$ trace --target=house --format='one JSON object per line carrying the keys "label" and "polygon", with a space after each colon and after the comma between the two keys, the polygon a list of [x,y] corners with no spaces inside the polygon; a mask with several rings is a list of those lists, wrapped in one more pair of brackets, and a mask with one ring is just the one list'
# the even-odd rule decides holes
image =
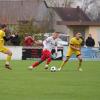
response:
{"label": "house", "polygon": [[76,32],[81,32],[84,38],[86,39],[88,35],[88,34],[92,34],[92,35],[95,40],[96,44],[95,46],[98,46],[98,41],[100,41],[100,24],[99,22],[95,22],[91,21],[87,15],[78,7],[77,8],[63,7],[52,7],[48,6],[48,4],[43,0],[44,1],[40,0],[0,0],[0,23],[5,23],[10,25],[12,29],[12,24],[14,27],[21,21],[26,22],[32,19],[34,19],[36,23],[37,25],[37,23],[42,26],[42,25],[45,21],[47,23],[46,26],[48,25],[48,32],[55,30],[55,31],[59,31],[63,33],[66,33],[71,38],[74,34]]}
{"label": "house", "polygon": [[92,34],[92,35],[95,40],[96,44],[95,46],[98,47],[99,45],[98,46],[98,41],[100,41],[100,22],[95,22],[90,20],[88,16],[82,11],[83,10],[78,7],[76,8],[72,8],[68,7],[70,8],[65,7],[67,8],[59,7],[50,7],[52,8],[48,8],[51,9],[55,12],[53,12],[54,16],[53,21],[54,23],[53,24],[54,30],[59,31],[65,33],[71,37],[69,38],[73,37],[76,32],[81,32],[84,38],[86,39],[88,36],[88,34]]}

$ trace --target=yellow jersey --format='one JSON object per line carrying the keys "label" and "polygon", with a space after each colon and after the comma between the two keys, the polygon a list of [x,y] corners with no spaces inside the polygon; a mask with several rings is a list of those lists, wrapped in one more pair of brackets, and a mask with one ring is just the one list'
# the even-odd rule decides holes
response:
{"label": "yellow jersey", "polygon": [[81,47],[82,39],[80,39],[82,38],[78,39],[75,37],[73,37],[70,41],[69,47],[72,49],[70,46],[71,45],[76,46],[74,47],[80,48]]}
{"label": "yellow jersey", "polygon": [[0,30],[0,47],[4,46],[4,41],[3,37],[5,36],[5,32],[2,30]]}

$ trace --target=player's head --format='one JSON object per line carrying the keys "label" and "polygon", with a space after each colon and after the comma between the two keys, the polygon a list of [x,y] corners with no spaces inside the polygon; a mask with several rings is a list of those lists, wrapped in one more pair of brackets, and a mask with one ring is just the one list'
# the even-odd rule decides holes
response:
{"label": "player's head", "polygon": [[54,32],[53,34],[52,32],[52,37],[55,39],[59,37],[59,33],[61,32]]}
{"label": "player's head", "polygon": [[1,24],[0,27],[3,31],[5,31],[7,27],[7,25],[5,24]]}
{"label": "player's head", "polygon": [[90,33],[88,37],[92,37],[92,35]]}
{"label": "player's head", "polygon": [[78,39],[82,37],[82,34],[78,32],[75,34],[76,39],[77,38]]}

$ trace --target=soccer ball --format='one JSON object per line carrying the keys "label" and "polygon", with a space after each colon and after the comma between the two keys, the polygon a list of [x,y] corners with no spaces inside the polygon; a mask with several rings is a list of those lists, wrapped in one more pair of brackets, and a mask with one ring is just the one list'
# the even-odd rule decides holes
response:
{"label": "soccer ball", "polygon": [[51,72],[55,72],[57,68],[54,66],[53,65],[50,69]]}

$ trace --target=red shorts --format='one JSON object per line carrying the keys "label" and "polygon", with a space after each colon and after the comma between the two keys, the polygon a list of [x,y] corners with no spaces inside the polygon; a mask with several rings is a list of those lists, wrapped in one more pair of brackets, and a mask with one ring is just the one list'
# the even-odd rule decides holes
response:
{"label": "red shorts", "polygon": [[42,61],[48,59],[46,58],[51,58],[52,53],[50,52],[52,51],[47,50],[43,50],[42,53],[41,59]]}

